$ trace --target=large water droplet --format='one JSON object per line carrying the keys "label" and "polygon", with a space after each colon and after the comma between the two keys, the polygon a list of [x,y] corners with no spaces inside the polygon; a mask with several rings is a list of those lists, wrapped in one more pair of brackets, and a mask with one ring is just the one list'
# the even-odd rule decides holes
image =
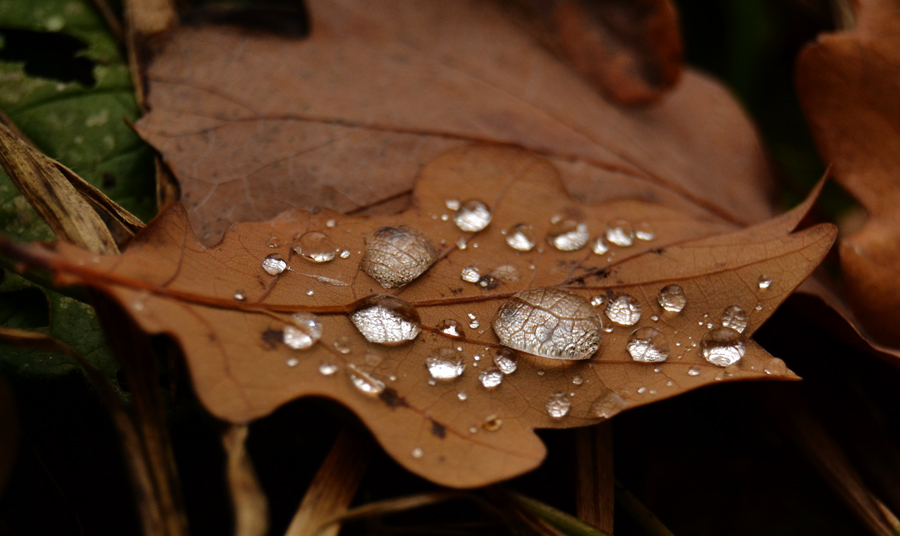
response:
{"label": "large water droplet", "polygon": [[702,355],[708,362],[721,367],[727,367],[736,363],[745,355],[746,349],[746,343],[743,336],[735,330],[725,327],[712,329],[704,335],[700,342],[700,350]]}
{"label": "large water droplet", "polygon": [[517,365],[517,357],[515,352],[508,348],[499,348],[494,351],[493,361],[502,373],[507,375],[515,372]]}
{"label": "large water droplet", "polygon": [[635,225],[634,230],[636,238],[640,240],[647,241],[653,240],[655,237],[655,233],[651,224],[647,222],[642,222]]}
{"label": "large water droplet", "polygon": [[385,384],[364,371],[359,369],[351,363],[348,367],[348,376],[354,386],[360,391],[371,396],[376,396],[384,391]]}
{"label": "large water droplet", "polygon": [[634,325],[641,319],[641,306],[636,299],[628,295],[623,294],[615,297],[610,300],[606,306],[605,313],[610,320],[620,325]]}
{"label": "large water droplet", "polygon": [[590,238],[587,226],[583,223],[570,220],[564,220],[552,225],[547,235],[547,241],[557,249],[561,251],[575,251],[584,247],[588,242]]}
{"label": "large water droplet", "polygon": [[591,248],[594,253],[600,255],[606,254],[610,250],[610,245],[605,237],[600,236],[593,240]]}
{"label": "large water droplet", "polygon": [[453,218],[455,223],[460,230],[468,232],[475,232],[480,231],[487,227],[492,219],[492,214],[486,204],[479,200],[473,200],[465,201],[456,212]]}
{"label": "large water droplet", "polygon": [[506,231],[506,241],[509,246],[518,251],[527,252],[534,248],[536,239],[534,230],[527,224],[521,223],[512,227]]}
{"label": "large water droplet", "polygon": [[632,335],[627,345],[627,350],[631,356],[635,361],[653,363],[665,361],[668,357],[669,353],[669,344],[667,338],[659,329],[652,327],[644,327],[636,330]]}
{"label": "large water droplet", "polygon": [[607,391],[592,402],[591,407],[591,413],[597,417],[607,419],[617,414],[625,407],[626,403],[625,399],[617,393],[612,391]]}
{"label": "large water droplet", "polygon": [[263,259],[262,264],[263,270],[270,275],[279,275],[287,269],[287,262],[278,254],[271,254]]}
{"label": "large water droplet", "polygon": [[758,281],[758,287],[763,290],[767,289],[771,286],[772,282],[771,278],[765,274],[759,276]]}
{"label": "large water droplet", "polygon": [[421,331],[420,318],[416,309],[401,299],[386,295],[374,295],[361,300],[350,317],[351,320],[363,336],[370,342],[388,345],[394,345],[415,339]]}
{"label": "large water droplet", "polygon": [[562,359],[588,359],[598,350],[601,340],[602,321],[599,315],[586,299],[579,295],[556,287],[540,287],[519,292],[502,305],[492,323],[493,329],[503,345],[543,357]]}
{"label": "large water droplet", "polygon": [[302,312],[292,314],[292,319],[295,325],[287,325],[283,330],[283,343],[293,349],[305,349],[309,348],[321,338],[323,331],[322,325],[313,314]]}
{"label": "large water droplet", "polygon": [[460,278],[464,281],[471,283],[478,283],[481,276],[477,267],[473,266],[469,266],[462,269]]}
{"label": "large water droplet", "polygon": [[444,347],[438,349],[435,355],[427,357],[425,363],[433,379],[450,380],[457,378],[463,373],[465,366],[462,355],[453,348]]}
{"label": "large water droplet", "polygon": [[445,319],[436,326],[438,330],[447,335],[453,337],[465,337],[465,334],[461,327],[460,323],[455,320],[451,319]]}
{"label": "large water droplet", "polygon": [[484,387],[488,389],[494,388],[500,385],[504,376],[499,369],[491,369],[490,370],[484,371],[479,374],[479,380]]}
{"label": "large water droplet", "polygon": [[304,234],[298,239],[293,248],[294,251],[307,261],[315,263],[324,263],[333,261],[336,254],[336,250],[332,242],[328,236],[323,233],[315,231],[311,231]]}
{"label": "large water droplet", "polygon": [[662,308],[667,311],[677,313],[681,312],[687,303],[687,299],[682,288],[678,284],[673,284],[665,287],[660,290],[657,296],[657,301]]}
{"label": "large water droplet", "polygon": [[726,308],[721,315],[721,323],[723,327],[730,328],[742,334],[748,325],[749,317],[748,313],[740,307],[735,305]]}
{"label": "large water droplet", "polygon": [[784,361],[778,358],[773,357],[768,360],[765,365],[764,370],[765,373],[771,375],[777,375],[782,376],[787,374],[787,367]]}
{"label": "large water droplet", "polygon": [[367,237],[365,253],[362,262],[363,270],[385,288],[394,288],[408,284],[426,271],[437,258],[438,254],[431,240],[424,234],[405,226],[395,227],[383,227],[376,230]]}
{"label": "large water droplet", "polygon": [[551,395],[545,405],[545,409],[550,416],[556,419],[560,419],[566,416],[569,412],[571,408],[571,403],[567,396],[562,393],[556,393]]}
{"label": "large water droplet", "polygon": [[632,226],[628,221],[620,219],[610,222],[606,229],[605,236],[608,241],[621,247],[625,247],[632,246],[634,242],[634,230]]}

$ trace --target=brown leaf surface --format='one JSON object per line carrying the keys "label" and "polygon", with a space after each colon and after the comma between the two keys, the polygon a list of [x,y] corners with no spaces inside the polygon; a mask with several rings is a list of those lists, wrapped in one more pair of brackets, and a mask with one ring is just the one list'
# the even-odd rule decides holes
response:
{"label": "brown leaf surface", "polygon": [[[7,253],[25,263],[52,269],[62,284],[89,284],[116,298],[147,332],[173,335],[184,350],[199,398],[214,415],[236,423],[246,423],[299,396],[315,395],[336,399],[359,415],[389,453],[409,469],[442,484],[461,487],[477,486],[514,476],[537,466],[545,452],[533,429],[585,426],[624,410],[720,381],[794,376],[750,339],[741,364],[723,370],[704,361],[695,346],[727,307],[737,305],[749,313],[748,337],[817,265],[834,240],[834,227],[825,224],[790,234],[811,203],[761,225],[738,230],[713,218],[698,220],[658,204],[624,199],[590,207],[567,196],[553,162],[523,150],[494,146],[473,146],[446,152],[424,168],[413,195],[413,208],[398,216],[348,217],[331,211],[292,211],[269,222],[236,224],[220,244],[206,249],[196,239],[180,206],[170,209],[139,235],[122,256],[97,256],[61,242],[55,248],[4,246]],[[644,315],[634,327],[615,326],[592,359],[564,361],[519,354],[517,370],[491,391],[479,384],[478,373],[491,367],[491,352],[499,347],[490,323],[502,302],[519,290],[550,285],[561,286],[588,299],[599,295],[628,294],[640,303]],[[424,330],[412,343],[391,347],[367,343],[346,316],[358,299],[387,291],[359,269],[366,238],[375,228],[407,225],[429,236],[442,254],[430,270],[405,287],[390,292],[417,307]],[[543,241],[555,215],[585,222],[594,237],[619,218],[652,224],[656,237],[598,255],[587,248],[572,252],[560,252]],[[625,348],[633,329],[650,325],[663,331],[671,344],[670,360],[660,365],[633,362]],[[322,340],[307,351],[292,350],[281,342],[281,332],[296,311],[316,312],[325,330]],[[477,234],[462,233],[448,216],[447,199],[483,199],[494,211],[491,225]],[[336,247],[350,254],[316,265],[292,254],[292,240],[310,230],[327,233]],[[425,359],[444,347],[461,347],[467,369],[457,380],[429,385]],[[514,266],[520,277],[489,290],[460,280],[461,269],[475,265],[483,275],[502,266]],[[533,225],[539,245],[525,254],[507,246],[502,231],[522,221]],[[662,311],[656,300],[658,290],[672,282],[682,286],[689,302],[680,315]],[[385,383],[379,397],[366,396],[349,381],[350,373]],[[544,406],[558,392],[568,397],[572,408],[564,419],[553,419]],[[261,261],[273,252],[282,255],[293,268],[273,277],[262,270]],[[464,338],[452,338],[434,327],[447,318],[463,324]],[[340,373],[324,377],[317,370],[322,361],[338,365]],[[771,277],[771,287],[759,289],[760,275]],[[234,300],[239,290],[247,301]],[[464,250],[456,245],[468,237]]]}
{"label": "brown leaf surface", "polygon": [[[442,152],[476,141],[519,145],[552,159],[570,190],[583,201],[594,203],[628,197],[656,202],[698,217],[714,216],[742,224],[760,222],[772,215],[768,192],[772,180],[753,127],[727,92],[705,76],[690,71],[655,108],[624,110],[608,102],[579,75],[545,49],[492,2],[407,2],[400,0],[367,4],[340,0],[314,0],[307,3],[313,23],[310,37],[302,41],[219,26],[183,27],[170,33],[147,68],[149,114],[136,124],[140,134],[159,150],[179,181],[192,227],[204,245],[215,244],[233,222],[266,220],[286,210],[322,206],[346,213],[407,194],[420,167]],[[380,213],[404,208],[403,198]]]}
{"label": "brown leaf surface", "polygon": [[856,3],[857,26],[850,31],[824,35],[803,51],[798,59],[796,81],[804,111],[823,159],[832,164],[835,178],[863,204],[869,215],[868,223],[858,232],[841,240],[840,254],[845,289],[853,310],[871,335],[881,342],[900,348],[900,328],[896,312],[900,306],[900,158],[900,109],[897,105],[897,88],[900,83],[900,3],[895,0],[861,0]]}

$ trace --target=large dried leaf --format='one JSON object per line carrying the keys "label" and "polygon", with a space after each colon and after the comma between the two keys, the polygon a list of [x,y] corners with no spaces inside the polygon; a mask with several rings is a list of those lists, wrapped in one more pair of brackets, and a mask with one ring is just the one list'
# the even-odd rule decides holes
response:
{"label": "large dried leaf", "polygon": [[895,0],[863,0],[857,3],[857,25],[853,30],[821,36],[801,53],[797,65],[797,86],[803,108],[823,159],[832,164],[835,178],[864,205],[869,215],[866,225],[854,234],[842,239],[840,251],[843,280],[851,306],[869,333],[881,342],[896,347],[900,346],[900,333],[896,312],[900,306],[900,186],[900,108],[895,103],[900,78],[900,4]]}
{"label": "large dried leaf", "polygon": [[140,134],[160,151],[180,183],[192,227],[205,245],[215,244],[233,222],[266,220],[285,210],[323,206],[345,213],[405,194],[422,165],[444,151],[474,141],[516,144],[551,158],[574,194],[591,203],[626,197],[650,200],[698,216],[713,214],[731,222],[754,223],[771,216],[768,192],[771,179],[754,130],[728,92],[705,76],[689,71],[658,106],[644,110],[624,110],[607,101],[576,73],[515,24],[493,2],[372,2],[316,0],[307,3],[312,21],[309,39],[299,40],[219,26],[183,27],[170,33],[147,69],[149,114],[136,125]]}
{"label": "large dried leaf", "polygon": [[[476,146],[449,151],[424,167],[413,195],[413,208],[395,216],[351,217],[328,211],[292,211],[269,222],[236,224],[216,247],[206,248],[197,241],[180,206],[166,212],[119,257],[94,256],[66,243],[52,247],[3,245],[6,252],[23,262],[52,269],[62,283],[88,284],[110,294],[124,306],[146,332],[171,334],[184,350],[199,398],[217,416],[236,423],[246,423],[299,396],[314,395],[336,399],[360,416],[388,452],[409,469],[446,486],[477,486],[514,476],[539,464],[545,449],[532,429],[584,426],[609,417],[625,409],[656,401],[717,381],[795,377],[750,339],[740,364],[723,370],[703,360],[696,345],[719,320],[724,308],[737,305],[749,314],[748,337],[816,266],[834,240],[834,227],[824,224],[790,235],[808,205],[764,224],[737,231],[715,219],[698,220],[655,203],[625,200],[590,207],[567,196],[554,165],[547,159],[513,148]],[[501,304],[518,290],[556,285],[585,298],[628,294],[643,308],[639,324],[614,327],[591,360],[565,361],[520,354],[517,369],[492,390],[482,387],[478,375],[489,368],[499,341],[489,325]],[[388,291],[359,268],[367,237],[376,228],[407,225],[430,237],[442,256],[425,274],[401,289]],[[347,317],[357,300],[389,291],[416,307],[424,330],[412,343],[391,347],[367,343]],[[652,225],[656,237],[598,255],[587,248],[563,253],[544,241],[557,216],[583,222],[595,237],[617,218]],[[670,342],[670,359],[663,364],[635,363],[625,349],[633,329],[645,326],[659,328]],[[295,351],[282,343],[282,332],[297,311],[317,312],[325,331],[321,340],[307,351]],[[493,222],[475,235],[458,230],[446,206],[448,199],[483,199],[493,210]],[[328,233],[336,248],[350,253],[317,265],[291,253],[295,239],[308,231]],[[430,383],[425,360],[443,348],[458,348],[467,368],[455,381]],[[539,243],[532,251],[522,253],[508,246],[502,231],[521,222],[532,224]],[[671,283],[682,286],[688,303],[679,315],[662,310],[657,301],[657,291]],[[461,281],[461,269],[472,266],[483,273],[505,272],[486,287]],[[292,268],[274,277],[262,269],[263,258],[279,253]],[[545,405],[554,397],[572,404],[564,418],[553,418]],[[354,377],[385,386],[377,396],[367,396],[350,381]],[[447,318],[461,323],[464,338],[455,338],[435,328]],[[337,365],[339,373],[327,376],[318,373],[321,362]],[[772,283],[761,289],[760,278]]]}

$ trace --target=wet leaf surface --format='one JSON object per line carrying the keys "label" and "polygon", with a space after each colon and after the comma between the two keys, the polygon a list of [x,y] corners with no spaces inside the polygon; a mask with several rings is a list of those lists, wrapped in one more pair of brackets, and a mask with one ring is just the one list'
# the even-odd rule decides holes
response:
{"label": "wet leaf surface", "polygon": [[[146,332],[171,334],[183,347],[199,397],[215,416],[245,424],[298,396],[315,395],[336,399],[359,415],[390,454],[408,469],[447,486],[476,486],[515,476],[538,465],[545,451],[533,428],[583,427],[626,409],[666,398],[706,384],[743,379],[795,378],[782,363],[748,338],[819,262],[835,238],[833,226],[821,225],[790,234],[812,200],[785,216],[740,231],[712,217],[701,221],[655,203],[625,200],[590,207],[567,195],[553,162],[519,149],[475,145],[447,152],[423,168],[410,210],[394,216],[352,217],[329,211],[292,211],[267,222],[239,224],[231,229],[220,244],[206,249],[197,241],[180,206],[165,212],[120,256],[94,256],[70,245],[16,247],[5,243],[6,252],[31,265],[53,269],[62,284],[90,284],[118,300]],[[597,318],[612,331],[603,330],[599,351],[590,359],[570,361],[517,353],[515,372],[499,375],[500,385],[488,389],[483,378],[500,347],[491,325],[499,308],[518,291],[548,286],[597,307]],[[405,286],[388,289],[367,274],[362,263],[367,237],[385,226],[412,228],[432,241],[439,255],[429,270]],[[408,303],[421,320],[421,332],[410,342],[387,345],[370,343],[348,318],[363,298],[386,293]],[[601,256],[587,246],[566,252],[547,242],[554,226],[567,219],[584,225],[591,238],[607,234],[623,220],[644,233],[629,246],[612,246]],[[699,354],[712,333],[720,329],[722,312],[736,305],[748,314],[748,323],[742,335],[729,330],[746,351],[736,366],[714,366]],[[669,344],[669,359],[662,363],[634,362],[628,348],[634,330],[647,327],[658,328]],[[481,232],[461,232],[449,206],[468,206],[465,200],[479,200],[490,209],[491,223]],[[309,231],[327,234],[337,253],[331,262],[312,262],[292,249]],[[322,336],[302,351],[285,344],[286,327],[312,334],[308,323],[292,320],[292,313],[314,313]],[[457,357],[465,367],[456,379],[433,380],[426,365],[430,356]],[[526,253],[510,247],[503,232],[522,222],[533,227],[536,246]],[[626,325],[612,324],[605,305],[626,295],[641,312]],[[687,302],[679,314],[662,308],[656,293],[674,283],[681,287]],[[468,283],[461,276],[469,266],[492,278]],[[459,338],[437,328],[455,320]],[[377,325],[393,334],[398,328],[389,318]],[[264,259],[282,259],[275,270],[264,270]],[[405,311],[400,320],[411,322],[415,316]]]}
{"label": "wet leaf surface", "polygon": [[630,111],[611,104],[564,62],[556,58],[491,2],[406,4],[398,1],[365,8],[353,2],[319,0],[308,2],[312,33],[305,39],[249,32],[229,26],[180,27],[167,36],[147,68],[149,114],[136,125],[141,135],[160,151],[180,183],[191,226],[204,245],[213,245],[234,222],[266,220],[286,210],[322,206],[346,213],[384,202],[378,213],[396,212],[407,206],[405,197],[421,167],[442,152],[474,141],[517,144],[551,159],[576,197],[592,203],[627,197],[654,201],[697,217],[714,216],[746,225],[772,216],[769,194],[771,178],[752,126],[727,91],[704,75],[689,71],[656,107]]}
{"label": "wet leaf surface", "polygon": [[820,36],[818,42],[804,49],[797,62],[797,86],[802,105],[823,160],[832,164],[835,178],[864,206],[869,216],[867,223],[857,232],[842,239],[840,253],[843,280],[850,305],[871,336],[880,342],[897,348],[900,344],[896,311],[900,305],[900,288],[897,276],[900,263],[900,212],[897,207],[900,190],[896,171],[900,165],[900,110],[896,105],[896,89],[900,76],[900,45],[898,17],[900,13],[895,2],[869,0],[859,2],[856,11],[857,25],[852,30]]}

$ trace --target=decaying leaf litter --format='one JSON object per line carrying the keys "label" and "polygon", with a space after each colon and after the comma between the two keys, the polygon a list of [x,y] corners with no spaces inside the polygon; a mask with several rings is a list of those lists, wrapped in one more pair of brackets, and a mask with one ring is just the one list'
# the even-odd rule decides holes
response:
{"label": "decaying leaf litter", "polygon": [[[564,240],[575,240],[577,241],[582,239],[579,237],[585,233],[578,233],[579,228],[577,219],[569,218],[563,218],[559,215],[555,214],[547,219],[551,225],[562,224],[550,229],[550,226],[547,227],[548,230],[542,235],[548,239],[544,241],[544,247],[556,249],[561,243],[553,237],[559,238],[558,237],[562,236]],[[712,217],[708,214],[710,207],[707,206],[703,209],[707,209],[707,214],[703,214],[700,218],[702,220],[709,220],[707,221],[702,221],[703,225],[697,225],[702,228],[705,224],[712,228],[718,227],[715,231],[711,231],[707,229],[700,231],[695,230],[697,229],[693,229],[691,230],[696,231],[700,234],[693,236],[702,236],[704,232],[708,232],[711,234],[716,231],[720,232],[733,229],[734,227],[733,220],[735,219],[729,217],[723,218],[721,213],[717,213],[717,210],[711,211],[714,213]],[[484,277],[483,278],[478,270],[478,266],[472,265],[473,266],[468,266],[461,271],[458,276],[460,280],[464,280],[463,279],[466,274],[466,268],[470,269],[468,273],[470,278],[474,267],[476,273],[478,273],[478,277],[474,280],[474,285],[478,286],[482,288],[493,286],[495,284],[499,285],[498,281],[502,281],[501,277],[495,277],[493,272]],[[759,234],[764,236],[770,233],[783,236],[796,224],[796,222],[790,223],[785,223],[783,222],[779,225],[769,225],[769,229],[764,229],[766,228],[756,230],[756,236],[752,237],[755,239],[759,238]],[[721,323],[730,325],[735,326],[739,324],[741,320],[738,320],[738,324],[735,323],[737,317],[737,320],[743,316],[739,314],[735,314],[735,309],[730,309],[726,311],[723,311],[723,316],[717,320]],[[461,205],[465,205],[463,199],[457,199],[462,196],[455,197],[446,197],[443,201],[446,210],[448,210],[452,212],[451,208],[454,201],[461,204]],[[549,413],[553,415],[553,410],[551,410],[551,407],[558,409],[564,407],[570,411],[573,406],[564,404],[560,405],[562,403],[560,398],[554,398],[558,403],[552,407],[550,404],[546,405],[544,409]],[[772,283],[769,283],[778,279],[766,275],[756,280],[756,285],[759,287],[766,287]],[[435,271],[442,263],[451,261],[453,256],[449,254],[444,257],[444,251],[438,250],[440,251],[439,255],[441,255],[440,260],[438,264],[435,268]],[[503,274],[508,277],[511,272],[507,267],[507,265],[500,265],[501,270],[495,270],[496,274]],[[564,283],[575,283],[584,282],[584,280],[576,278],[572,279],[571,277],[568,279],[564,280]],[[415,296],[413,291],[415,287],[413,286],[409,286],[407,291],[401,292],[401,297],[406,300],[406,295],[402,292],[409,292]],[[412,456],[415,457],[420,454],[424,456],[425,450],[418,450],[414,449],[411,452]],[[243,299],[247,299],[247,294],[242,290],[236,293],[232,296],[232,300],[240,295],[243,295]],[[613,237],[617,236],[615,230],[617,226],[613,225],[609,227],[614,230],[611,234],[601,231],[600,234],[608,234],[608,236]],[[571,233],[562,233],[556,232],[560,229],[572,229],[577,232]],[[646,221],[641,221],[636,223],[643,224],[650,224],[649,229],[655,229],[652,223],[649,219]],[[689,192],[679,192],[681,197],[686,197],[690,199],[693,195]],[[643,231],[641,231],[645,237],[655,233],[651,231],[647,231],[645,227],[642,227]],[[334,251],[334,256],[340,258],[343,251],[339,248]],[[458,324],[454,324],[454,331],[459,330],[464,330],[465,328],[464,324],[460,326]],[[466,152],[472,151],[476,152],[480,149],[477,148],[466,148],[459,151]],[[277,262],[273,264],[271,262],[268,266],[274,267],[277,272],[281,264]],[[536,238],[535,242],[542,243],[541,233],[535,233]],[[607,220],[605,223],[601,221],[598,227],[602,228],[606,225],[615,220]],[[477,236],[484,236],[486,240],[486,238],[490,236],[490,229],[482,234]],[[642,177],[641,180],[645,180],[649,178],[651,180],[658,180],[660,177]],[[611,246],[605,245],[601,242],[597,247],[599,249],[610,247]],[[327,228],[317,232],[321,232],[324,234],[328,234],[325,232],[328,227],[328,220],[326,220],[325,227]],[[507,228],[503,228],[502,230],[508,231],[512,231],[517,228],[514,226]],[[430,168],[435,166],[436,162],[431,161],[426,169],[430,169]],[[340,220],[340,216],[332,219],[336,220],[335,221],[335,227],[339,227],[337,221]],[[437,324],[445,327],[449,325],[444,321],[442,321]],[[559,162],[555,162],[557,168],[565,168]],[[433,275],[432,272],[428,272],[423,277],[427,278]],[[283,330],[281,334],[282,338],[282,342],[288,340],[284,338],[285,333]],[[628,259],[625,258],[626,262],[622,263],[622,266],[628,267]],[[519,237],[529,235],[526,231],[525,233],[519,233]],[[673,242],[658,242],[658,244],[663,244],[668,245]],[[638,340],[642,340],[645,342],[653,340],[649,338],[640,339]],[[598,295],[595,301],[599,301],[604,298]],[[645,350],[642,354],[646,358],[649,354]],[[539,154],[539,158],[542,156],[548,156],[553,157],[553,155]],[[350,308],[344,306],[344,312],[351,310]],[[449,158],[448,154],[437,159]],[[644,303],[648,302],[652,304],[652,300],[648,298]],[[309,326],[308,319],[304,319],[307,327]],[[563,272],[562,267],[558,267],[558,272]],[[620,282],[622,283],[616,282],[619,286],[628,282]],[[227,238],[225,242],[218,247],[224,247],[225,243],[227,243]],[[418,305],[422,305],[422,302],[412,302]],[[321,237],[316,237],[321,245]],[[659,301],[660,304],[665,303],[665,299]],[[358,377],[365,379],[365,375],[359,375]],[[595,277],[599,275],[599,271],[597,274],[590,274]],[[203,302],[207,298],[200,298],[200,301]],[[688,232],[688,239],[693,237]],[[480,160],[480,157],[475,157],[474,160]],[[268,244],[268,240],[272,238],[271,236],[267,238],[267,246]],[[590,244],[592,250],[594,248],[594,244]],[[454,250],[454,246],[450,246],[450,250]],[[83,271],[86,273],[91,271],[91,269]],[[609,274],[601,274],[605,276],[609,278]],[[554,223],[552,221],[556,219],[560,220]],[[652,242],[658,238],[654,236]],[[533,152],[530,158],[534,159]],[[563,175],[566,176],[565,170],[563,170]],[[614,268],[620,267],[617,263]],[[493,229],[500,229],[499,227],[493,227]],[[299,325],[302,327],[304,324],[301,322]],[[500,385],[508,385],[508,383],[503,383]],[[490,201],[486,205],[491,206]],[[724,218],[726,221],[724,224],[722,221]],[[622,257],[623,259],[628,255],[623,255]],[[324,279],[316,279],[320,282]],[[605,299],[611,299],[608,295]],[[379,290],[374,288],[368,290]],[[458,158],[459,158],[459,155],[453,155]],[[653,248],[656,249],[666,249],[664,248]],[[649,326],[646,328],[655,329]],[[571,401],[568,401],[567,404],[571,404]],[[416,194],[420,194],[422,192],[416,192]],[[788,218],[788,220],[792,220],[794,218]],[[237,232],[237,228],[235,228],[234,232]],[[679,242],[678,246],[683,246]],[[153,292],[148,292],[148,294],[153,294]],[[728,222],[727,220],[732,220],[732,222]],[[640,241],[635,241],[639,244],[640,244]],[[501,294],[500,297],[506,297]],[[459,253],[457,250],[454,254]],[[360,275],[361,278],[366,276]],[[630,221],[634,221],[633,217]],[[613,247],[612,249],[614,250],[617,248]],[[292,253],[288,253],[288,255],[292,255]],[[761,290],[765,290],[765,288],[761,288]],[[355,293],[352,297],[356,297]],[[605,317],[601,317],[601,318],[605,320]],[[426,172],[422,171],[423,175]],[[322,277],[329,277],[327,276],[319,276]],[[690,200],[695,201],[694,198]],[[450,217],[448,214],[448,221]],[[285,265],[287,267],[287,260]],[[499,290],[497,289],[490,289],[493,290]],[[509,172],[507,175],[511,175]],[[572,182],[571,180],[566,182]],[[182,222],[182,228],[183,226],[183,220]],[[622,227],[620,224],[618,227]],[[468,249],[468,244],[466,244],[466,245]],[[348,248],[346,251],[350,251]],[[302,260],[301,258],[296,260]],[[187,297],[186,295],[181,297]],[[299,338],[294,340],[300,340]],[[702,205],[704,203],[699,203]],[[507,293],[508,295],[511,291]],[[411,344],[416,344],[415,342]],[[577,184],[577,181],[574,182]],[[493,223],[496,224],[496,221]],[[506,242],[509,244],[509,241]],[[293,267],[293,264],[290,266]],[[518,371],[521,372],[521,369]],[[498,214],[501,212],[497,212]],[[504,376],[500,376],[501,378]]]}

